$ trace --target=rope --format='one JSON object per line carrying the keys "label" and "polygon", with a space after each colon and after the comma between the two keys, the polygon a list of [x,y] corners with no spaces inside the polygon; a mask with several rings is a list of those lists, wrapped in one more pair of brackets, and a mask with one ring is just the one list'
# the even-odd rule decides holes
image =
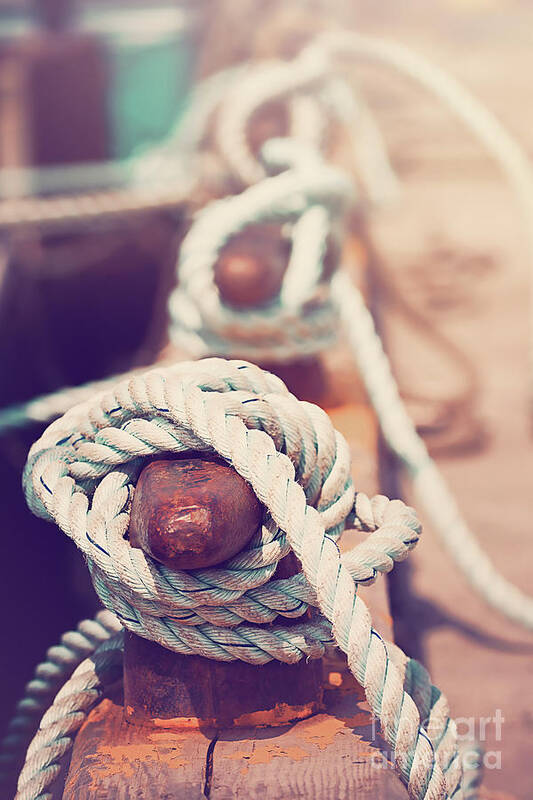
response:
{"label": "rope", "polygon": [[[263,66],[232,90],[228,91],[222,110],[217,141],[220,149],[235,175],[245,182],[254,182],[263,176],[262,170],[251,150],[247,133],[250,122],[261,105],[297,92],[302,93],[315,89],[313,100],[327,114],[323,96],[316,93],[316,86],[321,84],[323,93],[327,96],[336,121],[353,133],[353,158],[367,196],[376,203],[396,196],[397,182],[389,163],[381,136],[363,101],[345,81],[335,82],[338,66],[351,61],[369,61],[390,67],[414,82],[436,97],[454,114],[483,146],[499,165],[518,201],[526,233],[530,264],[533,265],[533,168],[525,151],[490,111],[470,92],[449,74],[411,50],[398,44],[351,32],[331,31],[317,37],[291,62],[281,62],[269,71]],[[530,394],[533,399],[533,318],[530,325],[529,368],[531,385]],[[533,309],[533,273],[530,281],[531,305]]]}
{"label": "rope", "polygon": [[23,767],[19,777],[15,800],[54,800],[53,786],[61,778],[65,757],[69,755],[76,734],[89,712],[103,696],[106,690],[120,679],[122,670],[122,632],[119,632],[98,646],[93,653],[80,664],[55,697],[54,702],[41,719],[39,729],[29,745]]}
{"label": "rope", "polygon": [[[90,224],[131,213],[177,208],[192,197],[206,175],[193,175],[203,168],[197,154],[206,138],[214,113],[218,110],[215,138],[222,158],[232,175],[237,174],[246,184],[246,168],[241,167],[242,155],[235,146],[235,123],[244,115],[239,104],[244,103],[244,114],[253,114],[262,98],[277,97],[284,92],[291,95],[292,133],[309,141],[306,150],[311,159],[306,172],[312,174],[313,150],[317,121],[321,119],[328,129],[336,120],[349,131],[354,143],[353,154],[363,190],[372,202],[382,202],[397,193],[397,184],[378,130],[363,101],[347,83],[326,69],[322,59],[322,73],[316,84],[320,89],[319,102],[300,73],[294,71],[292,62],[271,61],[277,80],[262,66],[244,64],[228,68],[205,79],[194,91],[190,105],[179,124],[166,142],[139,155],[116,169],[130,179],[129,188],[47,198],[19,198],[0,203],[0,230],[32,224],[55,229]],[[294,255],[293,286],[302,282],[308,289],[308,303],[288,304],[289,311],[280,320],[279,309],[252,315],[248,320],[220,306],[217,293],[209,290],[209,300],[196,293],[197,300],[190,301],[195,289],[175,292],[170,299],[171,315],[183,319],[183,325],[174,327],[173,337],[192,354],[232,354],[232,348],[225,343],[241,329],[240,355],[255,360],[258,356],[286,362],[299,355],[312,354],[331,345],[335,337],[333,312],[326,299],[313,308],[312,288],[304,262],[307,247],[298,245],[305,237],[296,233],[294,238],[297,250]],[[68,387],[23,403],[0,409],[0,433],[25,427],[33,422],[49,422],[109,383],[92,382],[79,387]],[[329,205],[335,215],[354,193],[350,179],[331,168],[329,181],[323,188],[339,206]],[[229,199],[220,201],[217,214],[227,207],[229,229],[215,245],[220,248],[239,228],[229,218],[235,206]],[[290,190],[285,179],[271,184],[280,192],[280,202],[290,202]],[[206,304],[207,323],[199,337],[194,328],[203,327],[193,306]],[[280,323],[291,331],[292,339],[280,344]],[[270,142],[269,164],[274,167],[274,142]],[[180,280],[186,280],[187,267],[179,263]],[[265,332],[261,344],[249,346],[261,331]],[[246,213],[246,204],[254,197],[247,194],[239,206]],[[215,212],[205,210],[206,226],[211,223]],[[295,219],[298,209],[288,209],[285,219]],[[264,220],[276,209],[258,209]],[[289,157],[299,159],[301,149],[293,147]],[[219,329],[215,334],[212,320],[219,318]],[[233,83],[239,86],[239,91],[229,95]],[[324,129],[318,139],[326,141],[328,137]],[[204,266],[201,273],[207,276],[210,268]],[[289,142],[281,145],[288,155]],[[44,178],[34,177],[34,182],[46,182]]]}
{"label": "rope", "polygon": [[33,678],[27,685],[24,698],[18,703],[13,717],[10,722],[5,736],[0,743],[0,785],[5,787],[9,780],[22,767],[22,758],[32,738],[44,712],[48,708],[60,688],[72,675],[76,668],[102,644],[122,628],[112,614],[106,611],[100,611],[93,620],[81,621],[75,631],[69,631],[63,634],[59,645],[52,647],[47,651],[46,660],[36,667]]}
{"label": "rope", "polygon": [[[527,155],[517,141],[507,131],[494,115],[470,92],[456,80],[437,66],[402,45],[352,33],[335,32],[323,35],[310,45],[311,58],[315,47],[323,59],[325,50],[334,59],[352,58],[368,60],[389,66],[424,88],[444,104],[471,132],[500,166],[518,201],[523,220],[529,254],[530,269],[533,269],[533,168]],[[529,333],[529,358],[530,392],[533,403],[533,322],[532,318]],[[530,281],[530,305],[533,310],[533,272]]]}
{"label": "rope", "polygon": [[[127,629],[180,653],[194,653],[224,661],[238,659],[259,665],[275,659],[289,663],[320,656],[333,640],[346,654],[350,670],[363,687],[373,713],[379,718],[384,736],[394,752],[394,763],[412,798],[473,798],[475,779],[463,774],[454,725],[444,696],[432,685],[425,670],[381,638],[371,625],[370,614],[356,589],[392,569],[417,543],[421,529],[413,510],[398,500],[356,494],[351,477],[348,445],[319,407],[297,400],[277,378],[246,362],[211,359],[156,370],[120,383],[113,390],[68,412],[46,430],[30,451],[23,481],[27,500],[33,512],[56,523],[84,553],[98,596]],[[243,551],[220,567],[186,572],[168,569],[129,544],[125,537],[135,482],[146,458],[161,452],[185,452],[189,450],[217,453],[249,482],[265,509],[261,529]],[[76,670],[44,717],[29,750],[19,779],[17,800],[45,797],[78,728],[107,686],[99,660],[103,656],[115,664],[116,637]],[[271,579],[279,559],[292,550],[302,563],[302,573],[284,580]],[[336,540],[347,524],[369,533],[365,541],[341,556]],[[314,609],[311,620],[294,626],[257,627],[279,616],[298,617],[309,608]]]}
{"label": "rope", "polygon": [[[0,409],[0,435],[6,432],[24,428],[31,424],[48,423],[64,414],[75,406],[101,393],[126,377],[131,377],[144,369],[140,368],[96,381],[92,381],[78,386],[64,387],[54,392],[36,397],[24,403],[13,405]],[[162,359],[159,363],[163,367],[168,363],[167,359]]]}
{"label": "rope", "polygon": [[[196,157],[212,114],[229,83],[237,78],[246,66],[238,65],[224,70],[204,80],[196,87],[191,103],[166,139],[158,145],[144,148],[137,154],[126,160],[93,165],[85,164],[66,166],[0,170],[0,231],[8,231],[33,224],[48,231],[85,227],[127,215],[180,208],[192,195],[201,179],[202,166]],[[47,191],[62,189],[61,193],[50,197],[17,197],[17,187],[31,185]]]}
{"label": "rope", "polygon": [[[397,67],[444,99],[497,157],[516,188],[533,231],[533,180],[527,159],[494,118],[450,78],[407,50],[352,34],[329,34],[310,46],[294,63],[277,62],[241,73],[238,91],[232,92],[219,111],[215,137],[226,160],[243,180],[267,169],[266,177],[239,195],[211,203],[198,214],[183,244],[177,269],[180,284],[170,297],[171,338],[194,355],[218,353],[262,360],[282,361],[319,351],[333,342],[337,327],[336,313],[340,314],[388,444],[411,472],[421,503],[466,578],[487,603],[511,619],[533,630],[533,601],[498,574],[460,514],[456,504],[404,408],[377,335],[357,290],[340,276],[332,297],[321,267],[327,228],[347,203],[351,192],[345,176],[322,160],[313,147],[288,140],[270,140],[262,151],[264,167],[248,149],[247,125],[261,103],[292,96],[324,83],[328,61],[325,55],[373,57]],[[244,314],[223,305],[213,282],[213,266],[221,249],[240,229],[268,219],[285,220],[291,227],[293,251],[281,295],[264,310]],[[190,126],[189,141],[198,143],[207,120],[219,101],[225,80],[212,80],[211,90],[204,93],[205,104],[197,122]],[[27,418],[28,407],[3,410],[0,421],[6,427]],[[59,393],[51,398],[47,414],[60,414],[73,398]],[[303,289],[297,302],[292,302],[288,285]],[[38,405],[43,420],[46,403],[42,398]],[[268,171],[286,169],[273,177]],[[318,235],[309,236],[310,227]]]}
{"label": "rope", "polygon": [[408,470],[416,494],[433,527],[470,584],[488,604],[513,621],[533,630],[533,599],[518,589],[497,571],[463,518],[451,492],[428,452],[405,408],[392,374],[389,362],[371,316],[359,291],[345,275],[339,274],[334,280],[333,295],[367,391],[378,417],[381,429],[387,444]]}
{"label": "rope", "polygon": [[[331,65],[328,54],[317,48],[307,47],[295,60],[262,62],[244,71],[237,83],[229,84],[217,114],[214,138],[216,148],[227,164],[231,175],[245,186],[256,183],[265,177],[266,171],[252,151],[248,134],[249,123],[260,108],[274,102],[286,101],[290,108],[290,137],[314,145],[316,150],[327,150],[329,136],[336,125],[346,130],[352,143],[352,160],[365,196],[373,203],[385,202],[396,196],[398,188],[397,180],[389,161],[382,137],[366,105],[355,88],[340,76]],[[310,114],[314,117],[310,129]],[[321,120],[320,125],[316,126],[316,119]]]}

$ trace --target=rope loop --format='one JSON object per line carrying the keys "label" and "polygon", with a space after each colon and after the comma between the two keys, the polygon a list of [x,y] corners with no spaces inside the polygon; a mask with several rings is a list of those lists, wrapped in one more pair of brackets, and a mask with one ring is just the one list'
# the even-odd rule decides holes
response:
{"label": "rope loop", "polygon": [[[179,346],[196,356],[238,354],[253,360],[288,361],[323,350],[335,340],[336,318],[329,295],[329,279],[325,277],[324,260],[328,246],[348,205],[353,202],[354,191],[349,177],[325,162],[316,151],[286,139],[269,140],[263,151],[263,160],[272,174],[239,194],[211,202],[199,212],[181,246],[177,269],[177,285],[169,299],[170,337]],[[233,237],[250,227],[264,222],[275,222],[285,225],[291,244],[291,252],[279,293],[265,307],[249,309],[244,313],[225,304],[215,282],[214,268],[223,249]]]}

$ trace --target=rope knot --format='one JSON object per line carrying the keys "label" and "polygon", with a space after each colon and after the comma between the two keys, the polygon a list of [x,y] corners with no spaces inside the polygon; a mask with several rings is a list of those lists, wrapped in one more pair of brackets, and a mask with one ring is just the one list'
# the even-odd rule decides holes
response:
{"label": "rope knot", "polygon": [[[128,629],[180,653],[195,653],[222,660],[238,658],[261,664],[274,657],[287,662],[321,655],[332,637],[328,621],[315,613],[310,622],[288,628],[279,625],[267,633],[259,625],[279,617],[301,616],[311,607],[332,612],[330,592],[323,598],[324,569],[337,586],[334,574],[346,567],[356,582],[367,583],[404,556],[418,538],[419,529],[411,511],[400,502],[357,495],[355,507],[348,446],[321,408],[297,400],[278,378],[246,362],[210,359],[187,362],[137,375],[72,410],[49,427],[30,452],[24,478],[25,495],[35,512],[56,522],[86,556],[93,583],[102,602]],[[265,509],[261,526],[244,549],[215,569],[172,570],[129,545],[127,534],[136,481],[147,459],[161,453],[183,453],[191,450],[219,455],[248,482]],[[341,558],[335,541],[350,519],[374,531],[366,542]],[[303,574],[284,579],[273,579],[277,564],[292,548],[302,563]],[[368,509],[374,514],[370,525]]]}

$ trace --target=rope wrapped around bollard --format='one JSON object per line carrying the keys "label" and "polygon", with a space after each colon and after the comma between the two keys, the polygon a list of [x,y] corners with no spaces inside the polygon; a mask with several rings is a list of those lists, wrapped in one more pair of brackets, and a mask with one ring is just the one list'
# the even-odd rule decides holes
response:
{"label": "rope wrapped around bollard", "polygon": [[[290,663],[323,655],[326,646],[334,643],[346,654],[350,669],[364,689],[369,703],[394,754],[394,763],[412,798],[473,798],[475,776],[463,774],[454,722],[450,719],[446,699],[431,683],[426,671],[374,631],[368,610],[356,589],[392,569],[416,544],[422,531],[414,511],[401,501],[358,494],[352,483],[348,446],[322,410],[291,395],[278,378],[246,362],[209,359],[153,370],[125,381],[72,410],[51,425],[31,449],[23,480],[28,503],[35,513],[56,523],[84,553],[98,597],[126,629],[180,653],[194,653],[220,660],[242,660],[259,665],[273,659]],[[261,527],[244,549],[221,567],[188,571],[171,570],[130,545],[127,537],[130,511],[137,478],[147,458],[160,453],[182,453],[192,450],[219,455],[248,482],[265,509]],[[75,671],[44,716],[19,778],[17,800],[49,797],[48,788],[61,772],[61,760],[86,716],[111,682],[116,680],[121,632],[102,644]],[[279,559],[292,550],[301,562],[302,571],[289,579],[271,579]],[[347,525],[369,533],[353,550],[341,556],[336,540]],[[311,618],[297,625],[260,628],[257,623],[303,614],[312,608]]]}

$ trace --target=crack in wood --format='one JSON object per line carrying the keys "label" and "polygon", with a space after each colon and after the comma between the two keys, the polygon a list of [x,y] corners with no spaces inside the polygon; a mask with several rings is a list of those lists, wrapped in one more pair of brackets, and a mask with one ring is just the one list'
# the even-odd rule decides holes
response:
{"label": "crack in wood", "polygon": [[207,750],[206,756],[205,777],[204,788],[203,793],[205,798],[210,799],[213,774],[214,750],[219,737],[219,731],[217,731],[213,739],[211,740]]}

